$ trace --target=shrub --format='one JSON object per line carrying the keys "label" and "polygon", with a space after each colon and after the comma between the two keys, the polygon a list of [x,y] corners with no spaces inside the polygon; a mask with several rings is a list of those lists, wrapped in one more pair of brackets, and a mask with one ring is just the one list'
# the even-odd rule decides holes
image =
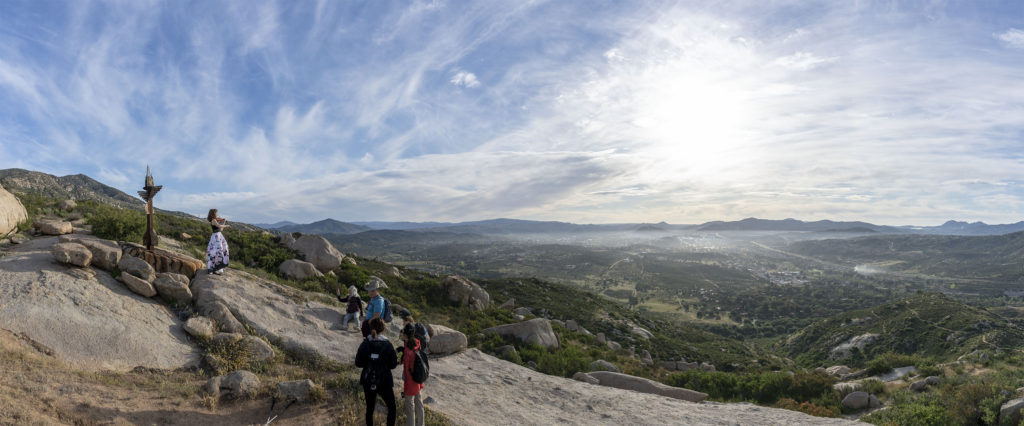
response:
{"label": "shrub", "polygon": [[810,402],[798,402],[790,398],[782,398],[775,404],[775,408],[779,408],[802,412],[810,415],[822,417],[838,417],[840,412],[836,409],[831,407],[823,407]]}
{"label": "shrub", "polygon": [[862,381],[861,382],[861,390],[874,395],[879,395],[885,393],[885,383],[877,379],[867,379]]}

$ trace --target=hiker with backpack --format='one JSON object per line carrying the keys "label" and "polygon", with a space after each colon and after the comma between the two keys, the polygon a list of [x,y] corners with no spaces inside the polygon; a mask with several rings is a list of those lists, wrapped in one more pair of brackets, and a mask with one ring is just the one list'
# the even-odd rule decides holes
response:
{"label": "hiker with backpack", "polygon": [[427,351],[429,340],[429,335],[424,325],[415,321],[410,311],[404,308],[399,311],[399,315],[403,321],[403,329],[411,324],[414,328],[415,332],[414,336],[419,342],[424,352],[429,352]]}
{"label": "hiker with backpack", "polygon": [[417,327],[412,323],[407,323],[402,330],[402,338],[404,342],[404,346],[398,348],[403,366],[403,389],[402,394],[407,426],[424,426],[424,411],[421,394],[425,382],[429,373],[429,365],[426,354],[421,351],[421,343],[415,336]]}
{"label": "hiker with backpack", "polygon": [[374,317],[367,323],[371,333],[360,345],[357,351],[355,362],[356,367],[363,368],[359,382],[363,387],[366,403],[366,425],[373,425],[373,416],[378,395],[384,401],[387,411],[387,426],[394,426],[396,421],[396,404],[393,389],[393,378],[391,370],[398,366],[398,360],[395,347],[391,343],[383,334],[385,328],[384,321],[379,317]]}
{"label": "hiker with backpack", "polygon": [[362,333],[364,338],[369,336],[371,332],[368,322],[374,318],[379,318],[384,322],[389,324],[392,320],[392,315],[390,307],[390,302],[380,295],[379,290],[387,287],[386,283],[380,278],[375,276],[371,276],[369,281],[365,284],[364,289],[369,292],[370,300],[366,308],[366,316],[361,327]]}
{"label": "hiker with backpack", "polygon": [[341,327],[346,331],[349,331],[348,324],[350,320],[354,320],[355,323],[360,324],[359,318],[361,317],[365,318],[363,303],[358,294],[358,289],[354,285],[349,287],[349,296],[346,298],[342,298],[340,288],[336,288],[336,296],[340,302],[347,304],[346,314],[343,318]]}

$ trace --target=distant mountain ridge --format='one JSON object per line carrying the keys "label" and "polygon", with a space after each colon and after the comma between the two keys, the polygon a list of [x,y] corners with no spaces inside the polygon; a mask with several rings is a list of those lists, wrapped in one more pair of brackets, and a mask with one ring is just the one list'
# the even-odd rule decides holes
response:
{"label": "distant mountain ridge", "polygon": [[721,221],[713,221],[697,226],[696,230],[701,231],[802,231],[825,232],[855,232],[859,231],[885,233],[907,233],[907,230],[896,227],[876,225],[860,221],[850,222],[839,222],[828,220],[822,220],[811,222],[807,222],[790,218],[782,220],[772,220],[752,218],[747,218],[742,220],[729,222]]}
{"label": "distant mountain ridge", "polygon": [[371,230],[369,227],[343,222],[328,218],[320,221],[307,224],[297,224],[284,226],[276,228],[279,232],[298,232],[308,234],[353,234]]}
{"label": "distant mountain ridge", "polygon": [[1008,224],[990,225],[979,221],[970,223],[963,221],[950,220],[939,226],[929,227],[919,227],[914,229],[917,232],[930,234],[976,236],[987,236],[1002,235],[1022,231],[1024,231],[1024,221]]}

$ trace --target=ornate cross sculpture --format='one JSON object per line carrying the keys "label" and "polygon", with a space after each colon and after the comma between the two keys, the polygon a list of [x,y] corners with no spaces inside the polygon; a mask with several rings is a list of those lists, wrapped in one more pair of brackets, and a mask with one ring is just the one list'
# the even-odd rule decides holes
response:
{"label": "ornate cross sculpture", "polygon": [[158,237],[153,226],[153,213],[154,215],[153,200],[154,196],[162,189],[162,185],[158,186],[154,184],[154,180],[151,174],[149,166],[147,164],[147,171],[145,179],[145,184],[142,191],[138,191],[139,196],[146,201],[147,227],[143,239],[143,244],[147,250],[152,250],[158,243]]}

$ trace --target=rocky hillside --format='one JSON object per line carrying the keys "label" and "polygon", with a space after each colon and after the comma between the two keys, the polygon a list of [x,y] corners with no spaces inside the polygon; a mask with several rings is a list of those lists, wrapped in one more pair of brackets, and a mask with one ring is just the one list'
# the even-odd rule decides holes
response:
{"label": "rocky hillside", "polygon": [[[47,367],[62,372],[68,362],[91,371],[132,369],[133,374],[148,375],[150,370],[195,366],[202,352],[202,369],[174,378],[187,396],[179,408],[162,407],[174,414],[157,419],[132,411],[146,407],[129,394],[123,394],[118,414],[111,417],[106,409],[89,411],[88,406],[108,404],[101,396],[87,401],[71,388],[52,397],[51,407],[67,407],[63,394],[70,392],[87,410],[62,408],[47,419],[80,423],[116,417],[171,424],[217,421],[214,408],[236,411],[236,399],[243,405],[254,399],[268,405],[273,393],[260,383],[286,374],[308,375],[312,388],[297,410],[311,416],[285,418],[281,424],[305,424],[326,421],[318,412],[357,400],[350,384],[356,372],[350,368],[360,335],[336,328],[342,313],[327,296],[294,289],[235,269],[219,277],[200,271],[181,294],[174,274],[153,277],[124,258],[117,262],[123,283],[115,281],[107,270],[90,265],[88,250],[76,255],[74,247],[82,243],[97,255],[107,253],[92,246],[105,246],[108,242],[87,243],[88,237],[62,237],[62,246],[56,237],[38,237],[9,248],[0,259],[0,329],[22,337],[58,360]],[[445,336],[457,333],[433,324],[432,333],[441,346],[432,346],[432,378],[428,382],[429,410],[459,424],[544,424],[553,421],[589,424],[843,424],[843,420],[814,418],[798,412],[739,404],[695,403],[651,393],[636,386],[646,383],[642,378],[624,384],[641,391],[619,389],[602,377],[600,385],[549,375],[472,350],[443,351]],[[229,366],[246,366],[257,373],[233,383],[230,375],[214,377],[203,387],[187,375],[203,377],[204,371],[230,371]],[[0,409],[0,422],[31,418],[33,408],[19,404],[13,418]],[[301,368],[333,365],[331,375]],[[233,348],[244,348],[248,358],[237,359]],[[336,418],[358,418],[358,413],[334,413]],[[23,387],[2,387],[8,392],[24,393]],[[22,378],[40,382],[43,378],[22,373]],[[121,372],[106,381],[117,387]],[[49,389],[50,383],[37,383],[37,390]],[[279,382],[278,392],[294,395],[284,387]],[[22,364],[6,364],[23,372]],[[73,385],[95,388],[92,382]],[[136,337],[124,340],[124,332]],[[11,401],[5,393],[0,400]],[[397,281],[390,290],[399,290]]]}
{"label": "rocky hillside", "polygon": [[963,304],[939,293],[924,293],[904,300],[876,307],[846,312],[818,322],[789,337],[780,347],[800,364],[807,366],[840,364],[861,365],[879,355],[889,352],[927,357],[940,362],[953,360],[977,350],[990,351],[1014,351],[1024,343],[1024,328],[988,310]]}
{"label": "rocky hillside", "polygon": [[[58,177],[44,173],[19,169],[5,169],[0,171],[0,185],[14,192],[35,194],[55,199],[63,200],[67,199],[80,200],[92,199],[104,204],[126,208],[142,209],[145,205],[142,200],[99,182],[85,175],[80,174]],[[140,177],[139,182],[141,187],[142,181]]]}

